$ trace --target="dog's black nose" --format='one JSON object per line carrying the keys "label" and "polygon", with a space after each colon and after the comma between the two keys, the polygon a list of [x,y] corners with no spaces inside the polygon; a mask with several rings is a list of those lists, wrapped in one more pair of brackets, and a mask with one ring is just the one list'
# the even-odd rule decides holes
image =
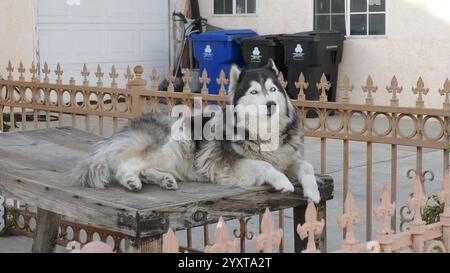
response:
{"label": "dog's black nose", "polygon": [[267,103],[267,108],[270,109],[274,106],[277,106],[276,102],[271,101]]}
{"label": "dog's black nose", "polygon": [[272,101],[270,101],[266,104],[267,106],[268,114],[271,115],[275,113],[276,112],[276,108],[275,108],[277,105],[277,103]]}

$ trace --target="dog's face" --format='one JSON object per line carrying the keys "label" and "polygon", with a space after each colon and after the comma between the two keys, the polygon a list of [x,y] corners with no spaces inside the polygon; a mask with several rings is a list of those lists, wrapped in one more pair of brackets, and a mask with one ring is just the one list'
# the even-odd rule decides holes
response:
{"label": "dog's face", "polygon": [[259,116],[272,117],[278,114],[282,118],[290,115],[290,100],[284,88],[278,79],[278,70],[273,61],[271,59],[265,68],[251,69],[241,71],[237,66],[232,66],[230,74],[230,85],[229,92],[231,100],[231,104],[239,109],[239,108],[252,107],[257,109],[257,115]]}

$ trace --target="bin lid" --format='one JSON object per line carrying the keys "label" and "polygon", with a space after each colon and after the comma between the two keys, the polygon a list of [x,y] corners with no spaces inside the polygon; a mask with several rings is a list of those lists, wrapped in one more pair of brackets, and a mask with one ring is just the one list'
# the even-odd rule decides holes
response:
{"label": "bin lid", "polygon": [[282,42],[279,38],[280,35],[261,35],[263,36],[259,36],[248,38],[242,38],[238,39],[238,42],[245,45],[251,45],[249,46],[257,45],[272,46],[276,46],[280,44]]}
{"label": "bin lid", "polygon": [[294,34],[280,35],[279,39],[289,40],[294,39],[292,40],[314,41],[333,40],[337,41],[341,41],[345,40],[345,36],[339,31],[328,31],[320,30],[318,31],[313,31],[296,33]]}
{"label": "bin lid", "polygon": [[231,42],[239,38],[253,37],[257,35],[257,33],[252,30],[248,29],[233,29],[229,30],[224,30],[220,31],[208,32],[200,34],[193,34],[188,37],[189,40],[196,41],[210,41],[227,42]]}

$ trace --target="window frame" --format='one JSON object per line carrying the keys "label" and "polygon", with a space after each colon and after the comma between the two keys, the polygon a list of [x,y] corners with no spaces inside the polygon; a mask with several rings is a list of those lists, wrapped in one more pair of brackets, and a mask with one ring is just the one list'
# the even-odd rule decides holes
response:
{"label": "window frame", "polygon": [[[389,8],[388,1],[390,0],[386,0],[385,11],[381,11],[373,12],[369,11],[369,1],[371,0],[366,0],[367,4],[367,11],[363,12],[351,12],[350,0],[345,0],[345,14],[346,32],[345,36],[348,38],[374,39],[381,38],[386,38],[388,34],[388,15],[389,11],[388,6]],[[351,29],[350,25],[351,21],[351,15],[358,15],[356,14],[367,15],[367,34],[363,35],[351,35]],[[370,22],[368,16],[373,14],[385,14],[385,34],[375,35],[369,33],[369,26]],[[315,0],[312,0],[313,18],[312,17],[313,23],[313,29],[317,28],[316,27],[316,15],[326,15],[330,16],[330,29],[332,24],[331,15],[342,15],[342,13],[333,13],[331,9],[331,0],[330,3],[330,13],[316,13],[315,6]]]}
{"label": "window frame", "polygon": [[331,30],[332,22],[332,16],[335,15],[340,15],[340,16],[344,15],[346,24],[346,33],[347,31],[347,0],[344,1],[344,13],[333,13],[332,10],[332,4],[331,6],[332,0],[328,0],[330,4],[330,9],[328,13],[316,13],[315,10],[315,0],[313,0],[313,27],[315,30],[316,26],[316,17],[317,15],[322,16],[329,16],[330,20],[329,21],[329,27]]}
{"label": "window frame", "polygon": [[254,17],[258,16],[258,14],[259,0],[255,0],[255,13],[237,13],[237,0],[232,0],[233,7],[232,8],[233,13],[231,14],[216,14],[215,11],[215,7],[214,0],[211,0],[212,4],[212,8],[211,12],[213,17]]}

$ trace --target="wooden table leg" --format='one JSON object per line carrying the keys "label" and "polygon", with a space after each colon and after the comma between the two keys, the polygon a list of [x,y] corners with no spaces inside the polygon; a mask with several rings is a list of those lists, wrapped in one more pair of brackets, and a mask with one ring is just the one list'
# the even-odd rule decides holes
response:
{"label": "wooden table leg", "polygon": [[32,248],[32,253],[53,253],[55,250],[56,244],[58,237],[61,215],[48,211],[38,208],[37,215],[37,223],[35,236]]}
{"label": "wooden table leg", "polygon": [[327,210],[326,201],[323,201],[318,205],[317,210],[318,214],[317,218],[319,221],[323,219],[325,220],[325,226],[321,236],[320,236],[319,240],[319,244],[318,248],[322,253],[326,253],[327,251],[327,223],[326,225],[327,217]]}
{"label": "wooden table leg", "polygon": [[294,247],[295,253],[300,253],[304,250],[306,250],[307,244],[307,240],[301,240],[300,237],[296,231],[297,231],[297,226],[299,225],[303,225],[305,222],[305,217],[307,205],[303,205],[303,206],[293,208],[294,224]]}
{"label": "wooden table leg", "polygon": [[[300,253],[304,250],[306,250],[307,244],[307,239],[301,241],[300,237],[296,232],[298,224],[302,225],[305,223],[306,205],[298,207],[293,209],[294,223],[294,245],[295,253]],[[319,240],[319,244],[318,249],[324,253],[327,251],[327,238],[326,225]],[[326,220],[326,201],[322,201],[317,207],[318,216],[317,218],[320,222],[321,218]]]}
{"label": "wooden table leg", "polygon": [[161,253],[162,251],[162,247],[163,239],[162,235],[160,236],[151,237],[143,239],[139,239],[137,243],[136,243],[131,240],[127,240],[127,247],[126,245],[127,252],[132,253]]}

